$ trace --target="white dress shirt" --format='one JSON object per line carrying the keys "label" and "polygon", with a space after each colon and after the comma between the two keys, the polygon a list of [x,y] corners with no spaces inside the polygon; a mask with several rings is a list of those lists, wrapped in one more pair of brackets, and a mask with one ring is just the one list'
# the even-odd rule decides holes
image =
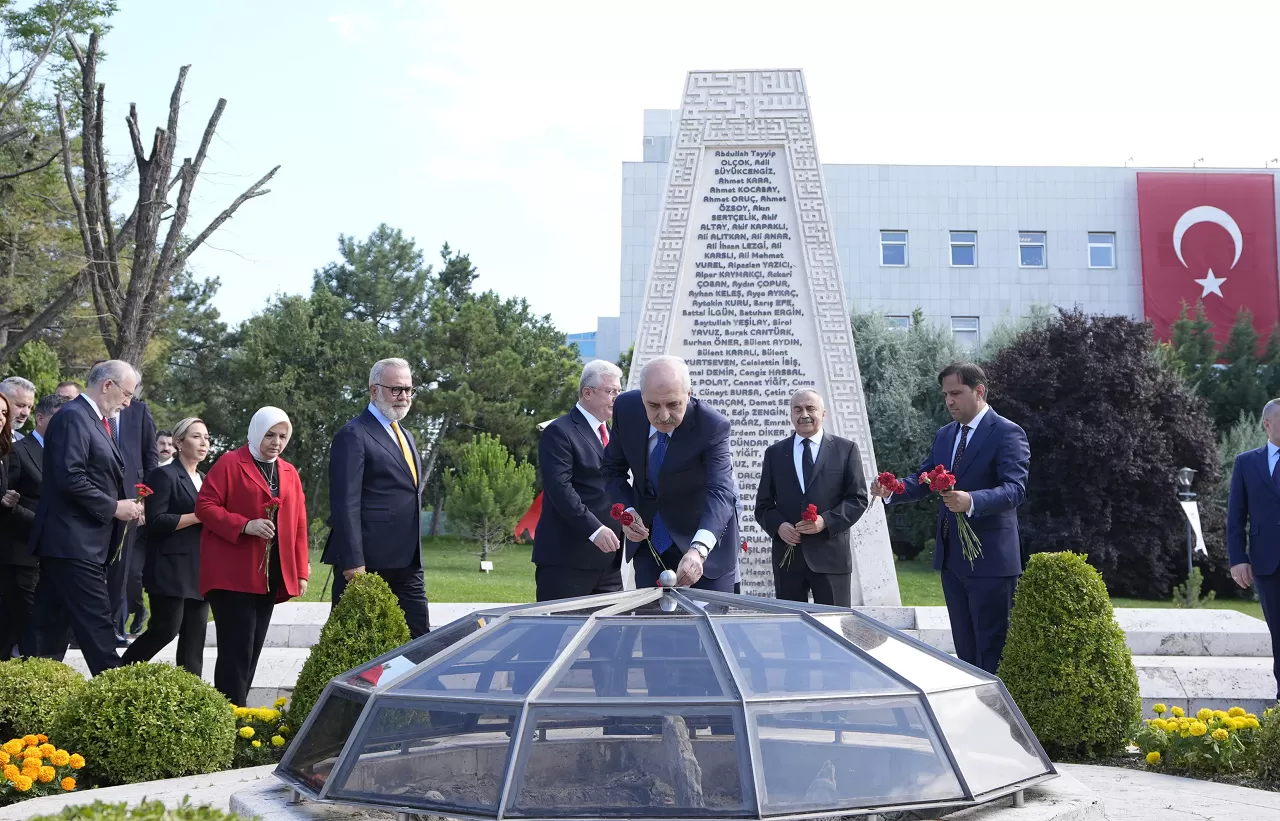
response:
{"label": "white dress shirt", "polygon": [[1277,461],[1280,457],[1280,447],[1268,441],[1267,445],[1268,463],[1269,474],[1274,475],[1276,467]]}
{"label": "white dress shirt", "polygon": [[81,394],[80,398],[84,400],[93,410],[93,411],[100,420],[106,419],[98,405],[89,398],[87,394]]}
{"label": "white dress shirt", "polygon": [[[401,441],[392,428],[392,421],[385,416],[373,403],[369,403],[368,409],[375,418],[381,425],[395,444],[398,451],[401,450]],[[408,441],[406,437],[403,444],[408,445]]]}
{"label": "white dress shirt", "polygon": [[12,431],[12,436],[11,438],[13,443],[16,443],[26,437],[25,435],[18,431]]}
{"label": "white dress shirt", "polygon": [[[796,433],[794,437],[793,454],[796,473],[802,492],[807,492],[803,471],[803,443],[807,440]],[[806,439],[811,442],[810,448],[813,461],[816,467],[818,455],[821,445],[823,432],[820,428],[816,433]]]}
{"label": "white dress shirt", "polygon": [[43,435],[41,435],[39,431],[33,431],[31,435],[38,443],[43,449],[45,443]]}

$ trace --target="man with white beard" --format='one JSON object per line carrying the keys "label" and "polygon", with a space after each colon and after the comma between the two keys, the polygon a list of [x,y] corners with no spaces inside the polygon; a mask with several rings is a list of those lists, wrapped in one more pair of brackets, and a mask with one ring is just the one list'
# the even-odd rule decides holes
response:
{"label": "man with white beard", "polygon": [[415,391],[408,362],[393,357],[374,363],[369,380],[370,405],[340,430],[333,441],[330,459],[330,533],[321,561],[334,567],[332,601],[336,605],[350,580],[368,571],[383,577],[396,595],[413,639],[430,630],[421,556],[420,525],[422,487],[421,462],[413,436],[400,424],[410,411]]}

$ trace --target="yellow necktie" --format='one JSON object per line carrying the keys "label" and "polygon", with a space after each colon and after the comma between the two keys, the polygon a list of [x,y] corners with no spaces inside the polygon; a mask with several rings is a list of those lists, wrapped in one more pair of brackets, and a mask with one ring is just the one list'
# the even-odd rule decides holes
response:
{"label": "yellow necktie", "polygon": [[396,436],[400,446],[401,451],[407,463],[416,486],[418,483],[418,474],[414,458],[408,446],[406,438],[402,434],[397,422],[391,421],[391,427]]}

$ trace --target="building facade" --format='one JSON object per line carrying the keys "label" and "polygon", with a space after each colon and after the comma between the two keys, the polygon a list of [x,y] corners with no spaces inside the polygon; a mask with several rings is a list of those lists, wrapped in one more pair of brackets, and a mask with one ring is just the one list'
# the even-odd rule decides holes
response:
{"label": "building facade", "polygon": [[[859,165],[827,164],[823,166],[830,215],[851,310],[880,312],[905,325],[918,307],[928,322],[950,328],[962,344],[978,344],[998,325],[1024,315],[1035,305],[1077,306],[1089,313],[1117,314],[1141,318],[1144,312],[1137,174],[1148,169],[1122,168]],[[628,350],[635,338],[666,180],[672,140],[679,126],[679,110],[645,110],[643,161],[622,163],[620,302],[617,330],[619,350]],[[1234,171],[1176,169],[1180,173],[1238,173]]]}

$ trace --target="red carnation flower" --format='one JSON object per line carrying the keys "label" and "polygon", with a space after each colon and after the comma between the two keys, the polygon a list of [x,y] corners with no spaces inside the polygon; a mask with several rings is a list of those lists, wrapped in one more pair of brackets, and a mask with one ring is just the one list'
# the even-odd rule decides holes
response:
{"label": "red carnation flower", "polygon": [[144,483],[135,484],[136,498],[143,499],[151,495],[155,492]]}
{"label": "red carnation flower", "polygon": [[625,510],[624,506],[620,503],[616,503],[612,505],[610,513],[611,518],[615,520],[620,520]]}
{"label": "red carnation flower", "polygon": [[748,553],[748,542],[744,537],[741,542],[741,549],[743,553]]}
{"label": "red carnation flower", "polygon": [[816,506],[812,504],[809,504],[802,515],[803,521],[816,522],[818,518],[818,512]]}
{"label": "red carnation flower", "polygon": [[617,518],[624,527],[630,527],[634,522],[634,518],[633,513],[623,510]]}

